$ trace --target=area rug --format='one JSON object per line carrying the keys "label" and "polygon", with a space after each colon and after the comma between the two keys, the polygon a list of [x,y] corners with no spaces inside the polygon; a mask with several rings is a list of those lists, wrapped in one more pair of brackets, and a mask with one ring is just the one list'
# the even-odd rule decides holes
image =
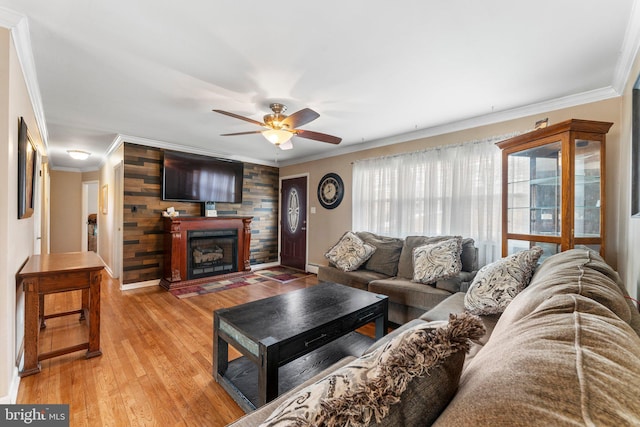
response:
{"label": "area rug", "polygon": [[254,274],[263,277],[283,283],[289,283],[289,282],[307,277],[311,275],[311,273],[309,273],[289,268],[281,266],[280,266],[254,271]]}
{"label": "area rug", "polygon": [[188,287],[173,290],[169,291],[177,298],[183,299],[215,292],[251,285],[270,280],[269,278],[253,274],[246,274],[248,275],[239,276]]}

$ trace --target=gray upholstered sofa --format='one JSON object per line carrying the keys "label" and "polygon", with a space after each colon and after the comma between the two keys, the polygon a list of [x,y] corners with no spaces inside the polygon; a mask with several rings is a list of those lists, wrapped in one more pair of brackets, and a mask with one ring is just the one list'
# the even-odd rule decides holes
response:
{"label": "gray upholstered sofa", "polygon": [[398,325],[406,323],[420,316],[454,293],[465,292],[478,270],[478,254],[472,238],[462,239],[462,251],[461,255],[462,271],[454,277],[439,280],[431,285],[413,282],[413,249],[425,244],[441,242],[454,236],[409,236],[404,239],[380,236],[369,232],[354,233],[363,240],[376,248],[375,252],[361,267],[354,271],[343,271],[333,265],[318,267],[318,280],[337,283],[389,296],[389,320]]}
{"label": "gray upholstered sofa", "polygon": [[[445,376],[430,371],[422,380],[412,379],[397,403],[392,404],[385,417],[371,425],[409,426],[413,425],[464,426],[472,425],[547,426],[640,426],[640,316],[637,309],[627,296],[624,286],[617,274],[600,256],[590,251],[575,249],[548,257],[536,271],[529,285],[510,302],[502,314],[479,316],[487,332],[482,338],[474,340],[466,357],[460,365],[461,374]],[[280,413],[293,396],[312,393],[314,387],[361,359],[350,357],[339,362],[295,389],[233,423],[234,427],[261,425],[272,414]],[[450,319],[450,313],[465,312],[465,293],[455,293],[417,319],[403,325],[376,343],[366,354],[370,354],[424,323]],[[346,414],[326,413],[331,406],[319,405],[307,407],[297,403],[309,417],[322,406],[327,417],[322,425],[332,425],[332,417]],[[413,410],[428,411],[429,416],[417,419],[403,418],[407,407]],[[371,413],[371,408],[353,405],[346,410],[354,415]],[[277,425],[311,425],[290,420]],[[453,383],[454,391],[443,400],[443,394]]]}

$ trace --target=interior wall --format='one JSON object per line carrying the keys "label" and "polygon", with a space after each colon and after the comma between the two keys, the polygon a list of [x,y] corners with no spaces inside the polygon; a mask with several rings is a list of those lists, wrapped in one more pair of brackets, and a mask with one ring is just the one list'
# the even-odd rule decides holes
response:
{"label": "interior wall", "polygon": [[50,227],[50,233],[51,237],[50,246],[51,253],[57,253],[81,251],[82,247],[82,224],[83,220],[82,215],[82,172],[73,172],[52,170],[50,173],[51,185],[50,183],[51,199],[50,214],[51,218]]}
{"label": "interior wall", "polygon": [[640,240],[640,217],[631,217],[632,165],[632,129],[633,115],[632,104],[634,84],[640,74],[640,55],[637,55],[626,85],[621,102],[621,139],[618,168],[614,170],[617,174],[616,179],[620,196],[620,205],[617,219],[619,225],[618,236],[620,243],[620,259],[625,261],[619,263],[618,271],[625,281],[630,295],[638,300],[640,293],[640,248],[638,244]]}
{"label": "interior wall", "polygon": [[[28,257],[34,253],[35,237],[35,230],[40,228],[33,217],[17,220],[17,154],[18,120],[22,116],[26,121],[32,140],[41,154],[46,154],[17,54],[9,31],[0,28],[0,139],[4,142],[0,144],[0,206],[6,207],[0,211],[0,342],[5,343],[0,348],[0,404],[15,403],[19,381],[16,359],[21,345],[23,333],[24,301],[21,290],[16,284],[16,275]],[[36,189],[36,194],[40,194],[40,189]]]}
{"label": "interior wall", "polygon": [[102,197],[104,186],[107,185],[107,206],[114,206],[114,168],[118,165],[122,164],[124,159],[124,145],[122,144],[108,156],[99,173],[99,201],[98,224],[99,235],[98,242],[98,253],[105,263],[112,276],[114,276],[114,264],[113,260],[114,246],[113,244],[114,236],[118,229],[122,227],[122,224],[116,224],[116,219],[113,209],[107,209],[106,214],[102,209]]}
{"label": "interior wall", "polygon": [[[324,254],[340,237],[345,232],[351,229],[352,219],[352,164],[356,160],[422,150],[431,147],[462,143],[494,136],[526,131],[533,129],[536,121],[543,118],[549,118],[550,125],[573,118],[590,120],[609,121],[615,123],[607,135],[606,156],[606,167],[609,172],[606,182],[607,201],[606,224],[606,258],[615,268],[618,257],[618,244],[617,225],[620,200],[617,191],[618,184],[615,172],[618,168],[620,152],[620,97],[607,100],[549,112],[503,122],[381,147],[300,164],[282,167],[280,171],[281,177],[305,173],[309,173],[309,186],[310,190],[309,203],[311,213],[315,207],[316,214],[310,213],[308,228],[309,252],[309,265],[328,265]],[[345,185],[345,194],[342,202],[337,208],[330,210],[324,209],[317,200],[316,193],[319,181],[323,175],[331,171],[341,176]]]}
{"label": "interior wall", "polygon": [[[162,183],[162,150],[136,144],[124,143],[124,169],[123,244],[123,285],[160,279],[163,273],[164,239],[164,225],[161,214],[169,207],[173,207],[183,216],[201,216],[201,203],[163,201],[161,197]],[[252,216],[251,231],[250,262],[253,265],[278,261],[277,243],[278,193],[278,169],[273,167],[244,163],[243,200],[241,204],[223,203],[215,203],[219,215],[241,215]]]}

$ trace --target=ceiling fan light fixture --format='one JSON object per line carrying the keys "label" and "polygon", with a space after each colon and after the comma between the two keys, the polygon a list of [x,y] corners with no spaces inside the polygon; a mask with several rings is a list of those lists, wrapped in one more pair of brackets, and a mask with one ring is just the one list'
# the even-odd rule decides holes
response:
{"label": "ceiling fan light fixture", "polygon": [[271,129],[269,130],[262,131],[262,134],[268,141],[277,146],[284,143],[288,141],[293,137],[293,133],[284,130],[276,129]]}
{"label": "ceiling fan light fixture", "polygon": [[80,150],[67,150],[67,152],[71,158],[78,160],[86,160],[91,154],[88,152]]}

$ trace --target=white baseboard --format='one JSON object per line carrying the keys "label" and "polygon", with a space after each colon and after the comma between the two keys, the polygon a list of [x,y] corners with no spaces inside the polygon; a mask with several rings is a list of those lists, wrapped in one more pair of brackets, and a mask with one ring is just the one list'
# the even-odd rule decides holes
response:
{"label": "white baseboard", "polygon": [[160,279],[153,279],[155,280],[151,280],[142,282],[138,282],[126,284],[121,284],[120,289],[121,291],[125,291],[130,290],[142,288],[154,286],[158,286],[160,282]]}
{"label": "white baseboard", "polygon": [[12,371],[12,375],[11,382],[7,395],[0,397],[0,404],[15,404],[17,400],[18,391],[19,391],[20,378],[18,368],[14,368]]}
{"label": "white baseboard", "polygon": [[110,275],[109,276],[113,278],[114,276],[112,271],[109,266],[105,264],[105,268],[106,272]]}
{"label": "white baseboard", "polygon": [[251,271],[255,271],[279,266],[281,264],[278,262],[273,262],[269,263],[255,264],[251,266]]}

